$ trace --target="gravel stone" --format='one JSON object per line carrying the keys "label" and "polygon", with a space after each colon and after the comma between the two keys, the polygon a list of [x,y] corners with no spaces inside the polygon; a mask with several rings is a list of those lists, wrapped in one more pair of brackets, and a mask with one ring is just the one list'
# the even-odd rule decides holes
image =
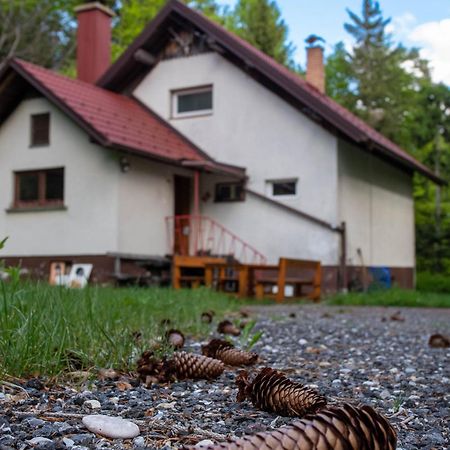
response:
{"label": "gravel stone", "polygon": [[[435,333],[450,334],[450,309],[400,309],[404,321],[381,320],[390,317],[400,308],[329,307],[321,305],[276,305],[247,308],[257,323],[254,331],[263,330],[263,336],[252,350],[260,354],[262,362],[254,369],[269,366],[285,372],[290,379],[316,388],[333,403],[344,401],[369,404],[387,416],[396,429],[399,437],[398,450],[450,450],[450,349],[428,347],[428,337]],[[53,450],[126,449],[143,450],[156,449],[175,450],[184,445],[194,445],[203,440],[217,442],[248,433],[270,430],[292,422],[292,418],[282,417],[256,410],[249,402],[236,403],[235,370],[230,368],[215,381],[185,381],[146,388],[133,379],[125,380],[131,388],[119,389],[116,380],[107,378],[81,383],[81,387],[47,385],[44,379],[33,379],[23,384],[26,394],[22,391],[0,393],[0,450],[28,450],[24,443],[34,438],[49,439],[41,444]],[[87,432],[81,419],[93,409],[88,404],[101,405],[94,412],[134,421],[139,427],[141,435],[133,439],[109,439]],[[187,349],[199,354],[201,343],[187,336]],[[213,323],[210,330],[213,337],[217,324]]]}

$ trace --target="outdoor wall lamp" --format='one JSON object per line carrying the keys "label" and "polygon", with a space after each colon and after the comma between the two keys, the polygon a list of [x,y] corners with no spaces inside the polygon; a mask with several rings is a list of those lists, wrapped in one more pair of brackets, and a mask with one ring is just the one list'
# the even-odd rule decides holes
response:
{"label": "outdoor wall lamp", "polygon": [[130,167],[130,163],[127,157],[126,156],[122,156],[119,161],[121,170],[123,173],[127,173],[129,171]]}

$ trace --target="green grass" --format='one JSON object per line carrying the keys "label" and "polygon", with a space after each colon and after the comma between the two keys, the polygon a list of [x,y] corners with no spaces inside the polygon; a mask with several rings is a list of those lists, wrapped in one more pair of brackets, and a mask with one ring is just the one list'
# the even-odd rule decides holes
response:
{"label": "green grass", "polygon": [[391,289],[389,290],[381,290],[368,293],[358,293],[338,294],[327,299],[325,303],[331,305],[366,306],[384,306],[407,307],[450,307],[450,294],[444,294],[398,289]]}
{"label": "green grass", "polygon": [[442,293],[447,293],[450,297],[450,276],[443,274],[437,274],[426,272],[419,272],[417,275],[417,290],[427,292]]}
{"label": "green grass", "polygon": [[[133,369],[138,355],[165,333],[161,323],[162,319],[171,319],[170,327],[178,328],[189,335],[208,335],[212,326],[203,324],[199,318],[204,310],[214,310],[219,317],[227,311],[238,308],[240,304],[226,296],[201,289],[189,291],[153,288],[143,289],[122,289],[91,287],[80,290],[49,286],[45,284],[33,284],[5,283],[0,281],[0,377],[23,377],[39,375],[54,376],[75,368],[110,367],[123,370]],[[141,333],[141,339],[136,344],[135,333]]]}

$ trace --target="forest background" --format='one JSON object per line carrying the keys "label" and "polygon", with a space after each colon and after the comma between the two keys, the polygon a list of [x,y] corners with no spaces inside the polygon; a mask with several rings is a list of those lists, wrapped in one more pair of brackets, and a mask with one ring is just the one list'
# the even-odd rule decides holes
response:
{"label": "forest background", "polygon": [[[383,16],[381,4],[373,0],[362,0],[361,11],[348,11],[348,21],[343,25],[352,41],[351,48],[340,42],[335,44],[333,50],[326,60],[326,86],[327,94],[430,167],[446,181],[450,181],[450,88],[445,84],[432,82],[429,62],[421,57],[417,48],[408,48],[395,41],[387,31],[390,19]],[[75,40],[76,22],[73,13],[75,6],[85,2],[78,0],[0,0],[0,69],[7,59],[15,56],[73,76],[75,72]],[[275,0],[238,0],[234,8],[221,6],[214,0],[181,0],[240,36],[302,77],[303,69],[296,64],[293,58],[295,47],[289,40],[288,29]],[[446,186],[438,186],[418,175],[414,181],[416,225],[417,268],[430,280],[430,274],[450,276],[450,204],[449,191]],[[114,9],[116,16],[113,21],[113,59],[117,58],[165,4],[166,0],[105,0],[101,2]]]}

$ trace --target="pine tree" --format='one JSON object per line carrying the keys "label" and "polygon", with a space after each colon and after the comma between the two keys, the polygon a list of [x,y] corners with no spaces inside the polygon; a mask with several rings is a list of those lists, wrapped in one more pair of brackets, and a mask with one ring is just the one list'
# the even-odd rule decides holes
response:
{"label": "pine tree", "polygon": [[[408,117],[414,107],[414,100],[418,79],[429,76],[427,64],[419,58],[417,49],[408,50],[401,45],[394,45],[391,37],[385,30],[391,19],[384,19],[378,2],[371,0],[364,0],[361,17],[347,9],[351,21],[343,26],[355,40],[352,52],[346,53],[342,44],[337,46],[327,65],[327,90],[338,101],[358,115],[370,125],[395,142],[409,149],[412,144],[411,129]],[[406,65],[410,66],[412,70],[405,70]]]}
{"label": "pine tree", "polygon": [[281,16],[279,8],[274,0],[239,0],[234,10],[228,19],[227,26],[234,32],[254,46],[284,65],[294,67],[292,59],[293,53],[295,49],[292,43],[288,41],[288,28]]}

